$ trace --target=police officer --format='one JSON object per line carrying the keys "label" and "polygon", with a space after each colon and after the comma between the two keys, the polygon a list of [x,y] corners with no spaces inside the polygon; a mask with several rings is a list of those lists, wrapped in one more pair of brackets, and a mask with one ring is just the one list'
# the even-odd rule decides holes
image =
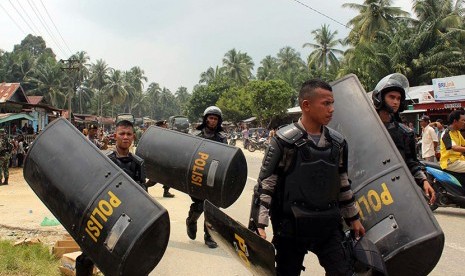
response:
{"label": "police officer", "polygon": [[102,150],[106,150],[108,147],[108,138],[104,137],[102,141],[99,140],[97,136],[98,128],[98,126],[94,124],[91,124],[89,127],[88,134],[87,136],[90,141],[100,149]]}
{"label": "police officer", "polygon": [[272,138],[265,154],[255,190],[251,213],[251,223],[248,227],[258,232],[262,238],[266,239],[265,229],[270,216],[273,228],[273,243],[276,249],[276,268],[278,275],[300,275],[304,258],[309,250],[316,254],[327,275],[352,275],[353,271],[348,251],[343,245],[344,234],[342,230],[342,217],[353,230],[356,237],[364,236],[365,230],[359,219],[359,213],[347,174],[348,151],[346,142],[342,135],[326,126],[330,121],[334,110],[334,100],[331,86],[320,80],[310,80],[303,83],[299,95],[299,104],[302,110],[302,116],[297,123],[291,124],[278,130],[276,136]]}
{"label": "police officer", "polygon": [[[11,142],[6,134],[4,129],[0,129],[0,185],[8,185],[9,171],[9,161],[13,147],[11,143]],[[4,177],[4,181],[2,182],[1,183],[2,174],[2,172]]]}
{"label": "police officer", "polygon": [[[115,133],[116,149],[110,152],[107,156],[146,191],[148,190],[145,184],[146,178],[144,162],[141,158],[133,154],[129,151],[132,144],[135,138],[135,132],[133,123],[127,120],[122,120],[117,123]],[[84,252],[76,259],[76,276],[88,276],[92,275],[93,267],[93,262]]]}
{"label": "police officer", "polygon": [[414,132],[402,123],[400,117],[399,113],[405,109],[405,104],[406,94],[409,87],[409,83],[406,77],[399,73],[394,73],[383,78],[376,86],[372,94],[373,103],[381,120],[384,124],[396,146],[402,156],[417,184],[430,199],[429,203],[433,204],[435,200],[435,193],[421,167],[417,158],[417,154],[415,145]]}
{"label": "police officer", "polygon": [[[222,112],[217,106],[211,106],[206,108],[203,115],[203,121],[201,125],[196,128],[200,131],[197,136],[207,139],[227,144],[227,139],[221,125],[222,123]],[[203,212],[203,200],[191,196],[193,203],[191,204],[187,219],[186,218],[187,233],[190,239],[195,240],[197,231],[197,221],[200,216]],[[206,245],[210,248],[216,248],[217,244],[212,238],[208,232],[204,222],[204,240]]]}

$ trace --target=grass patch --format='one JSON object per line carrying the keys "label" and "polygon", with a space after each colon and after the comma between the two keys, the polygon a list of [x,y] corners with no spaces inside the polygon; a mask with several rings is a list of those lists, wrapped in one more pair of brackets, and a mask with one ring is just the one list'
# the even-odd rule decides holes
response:
{"label": "grass patch", "polygon": [[10,241],[0,240],[0,276],[14,276],[12,275],[30,276],[42,275],[47,276],[61,275],[61,274],[58,268],[60,264],[59,260],[55,256],[51,254],[49,248],[42,244],[26,245],[14,246]]}

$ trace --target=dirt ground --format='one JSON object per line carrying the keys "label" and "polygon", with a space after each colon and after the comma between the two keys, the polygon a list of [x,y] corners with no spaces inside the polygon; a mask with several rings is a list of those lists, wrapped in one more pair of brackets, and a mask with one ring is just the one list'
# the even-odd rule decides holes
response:
{"label": "dirt ground", "polygon": [[46,217],[50,219],[54,218],[52,214],[38,198],[23,178],[22,168],[10,168],[9,185],[0,186],[0,211],[1,215],[0,224],[0,239],[7,239],[16,241],[23,240],[27,238],[39,238],[45,244],[52,245],[55,241],[60,239],[67,232],[61,225],[55,226],[39,226]]}

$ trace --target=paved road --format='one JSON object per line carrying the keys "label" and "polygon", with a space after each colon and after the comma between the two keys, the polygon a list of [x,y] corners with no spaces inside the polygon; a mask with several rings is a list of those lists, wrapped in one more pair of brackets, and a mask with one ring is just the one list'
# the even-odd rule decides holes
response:
{"label": "paved road", "polygon": [[[192,241],[187,238],[185,221],[190,203],[190,198],[182,193],[174,191],[177,196],[173,199],[165,199],[161,197],[162,187],[153,187],[149,192],[155,196],[159,202],[169,210],[171,219],[171,233],[169,245],[163,258],[155,269],[150,275],[251,275],[241,264],[221,248],[209,249],[203,244],[202,230],[196,240]],[[444,208],[436,211],[435,215],[446,236],[446,244],[441,259],[430,275],[465,275],[462,266],[462,260],[465,253],[465,210],[453,208]],[[263,154],[258,152],[251,153],[245,152],[248,165],[248,181],[240,199],[225,211],[231,216],[245,225],[248,219],[252,190],[257,178]],[[324,275],[324,271],[320,266],[316,257],[312,254],[307,254],[304,264],[307,269],[302,275]],[[267,229],[268,237],[271,237],[271,229]],[[202,216],[199,221],[199,231],[201,228]]]}

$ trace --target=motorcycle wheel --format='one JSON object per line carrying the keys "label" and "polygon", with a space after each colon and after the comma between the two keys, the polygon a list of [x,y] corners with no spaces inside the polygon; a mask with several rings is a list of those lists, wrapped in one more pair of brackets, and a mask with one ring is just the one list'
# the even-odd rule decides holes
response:
{"label": "motorcycle wheel", "polygon": [[250,152],[254,152],[256,149],[254,145],[253,144],[249,144],[248,147],[247,147]]}

